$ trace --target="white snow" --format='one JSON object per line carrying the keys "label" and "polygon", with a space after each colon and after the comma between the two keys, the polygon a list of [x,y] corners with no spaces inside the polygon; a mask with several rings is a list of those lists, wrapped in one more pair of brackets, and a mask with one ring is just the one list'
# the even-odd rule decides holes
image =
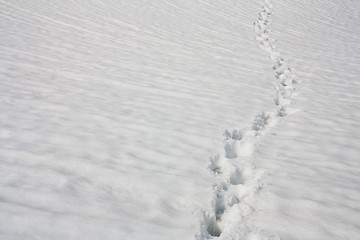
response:
{"label": "white snow", "polygon": [[360,235],[360,123],[360,28],[359,1],[231,1],[174,1],[128,1],[24,0],[10,1],[0,0],[0,239],[249,239],[357,239]]}

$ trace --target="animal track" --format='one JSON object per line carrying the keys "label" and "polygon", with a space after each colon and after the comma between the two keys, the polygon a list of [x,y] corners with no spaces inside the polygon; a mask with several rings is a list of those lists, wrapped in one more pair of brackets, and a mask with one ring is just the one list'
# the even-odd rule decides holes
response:
{"label": "animal track", "polygon": [[219,237],[220,236],[222,232],[215,217],[212,217],[208,222],[207,231],[210,235],[211,236],[215,237]]}
{"label": "animal track", "polygon": [[224,172],[224,168],[226,163],[224,159],[223,160],[219,154],[218,154],[213,157],[210,157],[210,161],[209,168],[213,173],[218,174],[222,174]]}
{"label": "animal track", "polygon": [[237,154],[235,149],[236,147],[235,142],[227,142],[224,148],[226,153],[226,157],[229,159],[232,159],[237,158]]}
{"label": "animal track", "polygon": [[237,168],[231,173],[230,178],[230,184],[235,185],[242,184],[243,182],[242,173],[240,169]]}
{"label": "animal track", "polygon": [[233,159],[238,158],[237,149],[242,147],[247,142],[252,132],[251,128],[244,131],[235,129],[231,131],[226,130],[224,133],[225,138],[225,142],[222,154],[218,154],[210,158],[209,168],[213,173],[217,179],[217,180],[213,187],[213,208],[212,216],[208,219],[206,228],[209,235],[213,237],[218,237],[221,235],[223,226],[223,215],[233,210],[233,206],[241,203],[241,198],[244,199],[249,194],[245,192],[251,191],[251,188],[247,187],[238,187],[241,186],[245,186],[244,172],[249,172],[253,173],[246,164],[240,168],[230,161]]}
{"label": "animal track", "polygon": [[244,135],[242,131],[235,129],[233,130],[231,131],[233,132],[231,132],[227,130],[225,130],[224,134],[226,138],[226,140],[231,139],[236,140],[240,140],[242,139]]}
{"label": "animal track", "polygon": [[[265,4],[262,10],[259,14],[258,20],[254,23],[254,30],[257,35],[256,39],[261,47],[267,52],[274,71],[274,88],[276,93],[275,102],[277,109],[273,112],[263,112],[257,115],[250,126],[242,130],[225,130],[224,134],[224,146],[222,152],[210,158],[209,168],[214,175],[216,180],[213,186],[213,191],[212,212],[204,214],[206,233],[202,233],[200,239],[218,237],[220,237],[223,231],[228,225],[230,220],[225,220],[226,216],[238,216],[245,232],[247,228],[242,221],[242,216],[248,216],[253,210],[251,204],[255,195],[261,188],[260,180],[263,172],[256,169],[254,159],[252,156],[258,137],[264,135],[265,129],[271,127],[277,123],[277,119],[288,115],[288,107],[291,103],[295,94],[295,89],[294,84],[296,84],[294,70],[289,64],[287,60],[275,45],[276,41],[271,34],[272,30],[268,28],[272,21],[272,14],[271,10],[273,6],[272,1],[265,0]],[[238,224],[229,224],[237,228],[242,227]]]}
{"label": "animal track", "polygon": [[276,49],[278,48],[274,45],[276,41],[271,35],[272,30],[268,28],[272,21],[271,18],[272,13],[271,12],[273,5],[270,0],[266,0],[263,9],[259,14],[258,20],[254,24],[254,30],[257,34],[256,38],[260,45],[269,55],[269,57],[273,64],[273,69],[275,72],[275,78],[274,87],[276,91],[275,103],[279,108],[278,112],[280,112],[279,116],[286,116],[286,106],[290,105],[293,98],[293,94],[295,90],[294,84],[296,83],[294,74],[293,69],[289,66],[288,62],[281,52]]}
{"label": "animal track", "polygon": [[258,131],[262,130],[263,129],[269,124],[269,119],[270,121],[271,115],[268,113],[266,113],[262,112],[255,117],[254,122],[252,128],[253,130]]}

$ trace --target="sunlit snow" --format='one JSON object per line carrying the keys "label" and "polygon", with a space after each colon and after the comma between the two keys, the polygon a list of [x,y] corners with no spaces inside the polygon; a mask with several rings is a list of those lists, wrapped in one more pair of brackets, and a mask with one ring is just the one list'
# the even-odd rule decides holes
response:
{"label": "sunlit snow", "polygon": [[251,1],[217,0],[125,1],[31,0],[0,1],[0,239],[130,239],[160,240],[209,239],[267,240],[272,239],[302,240],[357,239],[360,235],[360,28],[359,1],[325,1],[261,0]]}

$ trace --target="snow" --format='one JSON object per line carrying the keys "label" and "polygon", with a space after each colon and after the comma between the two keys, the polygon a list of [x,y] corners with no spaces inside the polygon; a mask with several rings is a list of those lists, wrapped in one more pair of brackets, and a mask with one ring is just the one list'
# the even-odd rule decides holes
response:
{"label": "snow", "polygon": [[360,234],[360,123],[360,85],[358,81],[360,74],[360,19],[358,2],[298,1],[147,1],[143,0],[129,1],[8,1],[0,0],[0,239],[278,239],[356,239]]}

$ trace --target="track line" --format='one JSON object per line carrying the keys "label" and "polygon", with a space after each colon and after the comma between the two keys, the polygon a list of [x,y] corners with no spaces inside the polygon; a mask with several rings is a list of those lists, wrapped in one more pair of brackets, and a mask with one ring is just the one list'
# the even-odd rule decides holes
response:
{"label": "track line", "polygon": [[[274,71],[274,82],[275,96],[274,100],[276,109],[269,112],[262,112],[255,117],[250,126],[240,129],[226,130],[223,149],[220,153],[210,157],[209,169],[212,173],[215,179],[215,183],[212,188],[212,210],[209,212],[204,212],[204,220],[200,225],[200,233],[196,235],[196,239],[212,239],[216,238],[223,239],[242,239],[249,235],[259,237],[264,235],[264,232],[250,230],[245,223],[245,219],[255,211],[253,205],[256,195],[261,188],[261,180],[264,175],[264,171],[256,168],[255,159],[253,152],[256,150],[257,143],[261,137],[265,135],[267,129],[276,125],[280,118],[282,118],[293,112],[289,107],[296,93],[295,84],[296,84],[294,71],[280,49],[275,45],[276,41],[272,36],[270,27],[272,20],[272,12],[273,4],[271,0],[265,0],[263,8],[260,12],[257,20],[254,24],[254,31],[256,34],[256,39],[261,47],[268,55]],[[267,237],[273,234],[266,233]]]}

